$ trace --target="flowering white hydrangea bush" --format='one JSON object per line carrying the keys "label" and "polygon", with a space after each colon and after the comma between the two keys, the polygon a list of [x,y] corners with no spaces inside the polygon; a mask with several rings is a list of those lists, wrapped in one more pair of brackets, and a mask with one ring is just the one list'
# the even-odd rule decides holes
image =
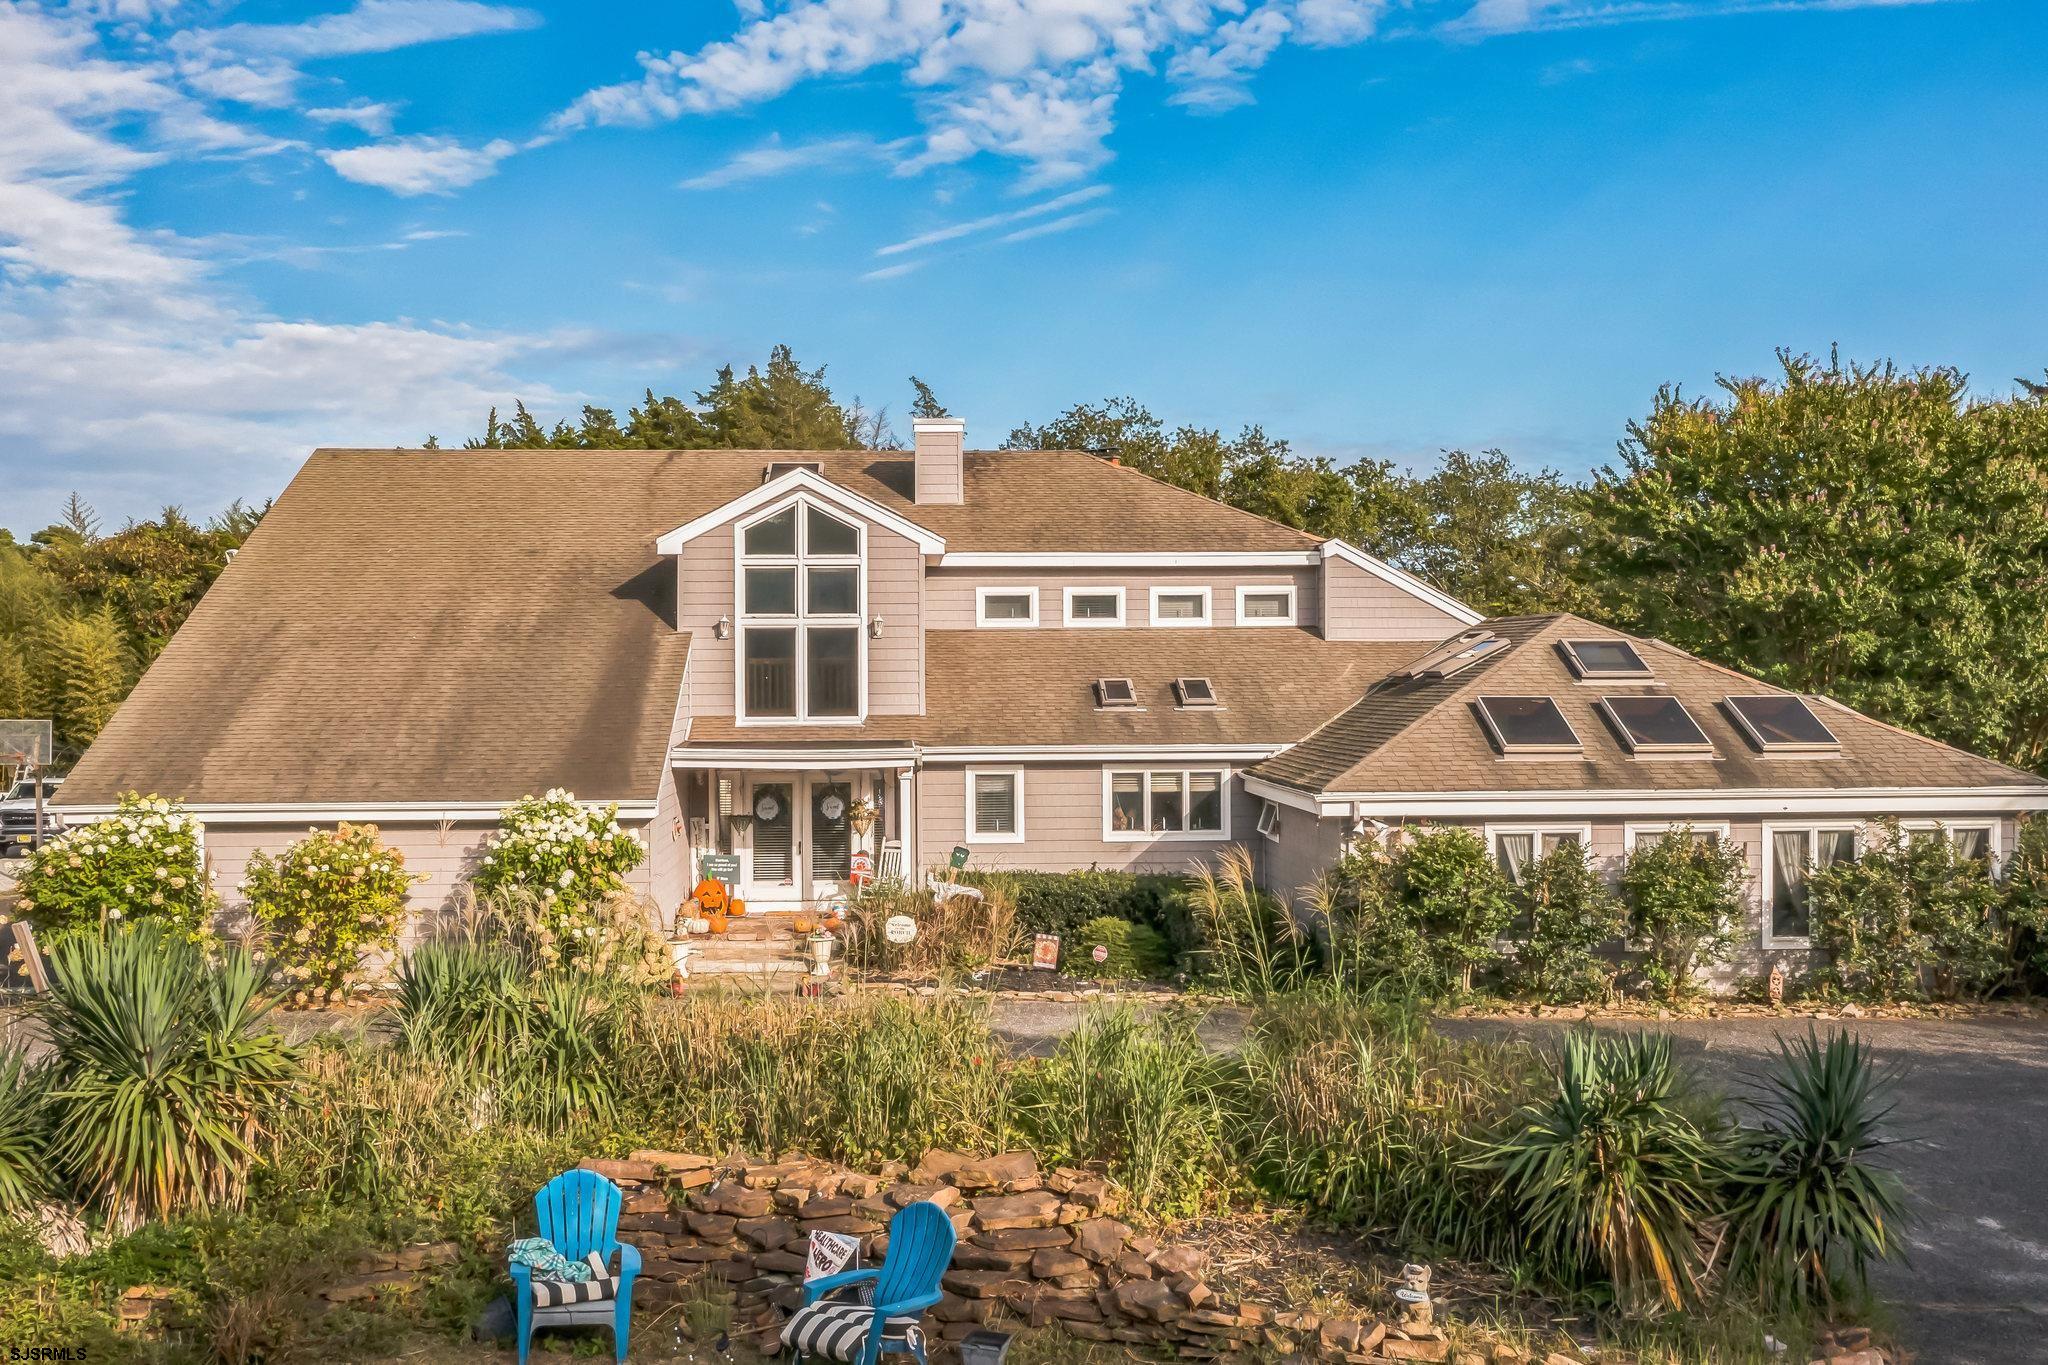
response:
{"label": "flowering white hydrangea bush", "polygon": [[403,855],[383,844],[375,825],[341,823],[332,831],[314,829],[275,857],[259,851],[250,857],[241,887],[253,919],[264,931],[265,951],[294,1005],[324,1004],[347,996],[360,979],[366,957],[395,950],[404,919],[408,888],[418,878],[405,870]]}
{"label": "flowering white hydrangea bush", "polygon": [[32,854],[19,877],[17,908],[47,939],[128,919],[154,919],[197,940],[207,931],[215,900],[202,870],[199,847],[202,825],[176,801],[130,793],[121,796],[111,817],[71,829]]}
{"label": "flowering white hydrangea bush", "polygon": [[626,891],[625,877],[646,857],[642,837],[619,826],[615,804],[599,808],[581,806],[568,791],[554,788],[541,797],[526,797],[507,808],[470,881],[486,898],[516,892],[537,902],[541,918],[555,940],[574,952],[574,945],[591,939],[604,904]]}

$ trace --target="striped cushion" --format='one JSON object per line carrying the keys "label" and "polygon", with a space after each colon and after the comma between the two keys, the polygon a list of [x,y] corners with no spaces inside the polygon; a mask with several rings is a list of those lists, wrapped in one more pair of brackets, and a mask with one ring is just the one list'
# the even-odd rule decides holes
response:
{"label": "striped cushion", "polygon": [[580,1281],[533,1280],[532,1287],[535,1308],[543,1308],[613,1299],[617,1292],[617,1279],[610,1275],[603,1253],[591,1252],[586,1259],[592,1271],[592,1278]]}
{"label": "striped cushion", "polygon": [[[875,1317],[871,1305],[819,1303],[800,1308],[783,1329],[782,1342],[804,1355],[847,1363],[859,1357]],[[884,1327],[884,1345],[896,1344],[921,1353],[925,1342],[918,1317],[890,1317]]]}

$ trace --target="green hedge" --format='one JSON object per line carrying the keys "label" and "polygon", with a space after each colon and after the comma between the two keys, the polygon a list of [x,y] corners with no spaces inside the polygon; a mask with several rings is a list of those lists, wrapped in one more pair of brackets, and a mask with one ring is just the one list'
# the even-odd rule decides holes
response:
{"label": "green hedge", "polygon": [[994,871],[966,871],[960,879],[969,884],[1006,893],[1016,906],[1019,927],[1027,934],[1057,934],[1070,946],[1091,919],[1114,918],[1159,929],[1170,939],[1178,939],[1171,926],[1184,917],[1177,903],[1189,880],[1183,876],[1095,870],[1076,872]]}
{"label": "green hedge", "polygon": [[[1064,943],[1064,968],[1071,975],[1112,981],[1161,979],[1169,975],[1174,961],[1165,938],[1153,927],[1114,917],[1099,917],[1084,924],[1076,937]],[[1108,951],[1101,963],[1094,961],[1093,950],[1098,944]]]}

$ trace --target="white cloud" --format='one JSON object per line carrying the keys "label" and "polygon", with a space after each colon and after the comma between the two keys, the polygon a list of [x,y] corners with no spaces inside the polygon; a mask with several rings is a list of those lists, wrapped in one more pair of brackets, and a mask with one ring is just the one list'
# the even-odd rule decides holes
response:
{"label": "white cloud", "polygon": [[1050,221],[1022,228],[1003,235],[997,240],[1003,243],[1016,243],[1073,230],[1104,218],[1112,211],[1107,208],[1099,208],[1069,215]]}
{"label": "white cloud", "polygon": [[319,155],[344,179],[381,188],[400,195],[446,194],[493,175],[498,162],[517,150],[512,142],[500,138],[480,146],[471,146],[451,138],[435,136],[398,137],[353,148],[323,151]]}
{"label": "white cloud", "polygon": [[388,136],[392,131],[395,117],[402,105],[394,102],[378,102],[365,99],[358,99],[342,106],[305,109],[306,117],[323,124],[349,126],[373,137]]}
{"label": "white cloud", "polygon": [[860,278],[865,281],[878,281],[903,277],[922,268],[924,261],[910,261],[877,268],[864,273]]}
{"label": "white cloud", "polygon": [[904,140],[881,142],[862,136],[847,136],[786,145],[778,135],[772,135],[765,143],[737,153],[721,166],[680,181],[680,188],[698,190],[721,188],[741,183],[785,175],[800,170],[840,169],[864,163],[887,162],[907,146]]}
{"label": "white cloud", "polygon": [[[67,490],[80,487],[110,517],[139,514],[173,500],[202,509],[270,493],[315,443],[397,444],[473,428],[483,410],[517,392],[556,406],[568,400],[545,386],[520,380],[518,366],[582,341],[489,332],[405,319],[336,324],[276,317],[214,283],[215,262],[247,254],[247,243],[142,230],[127,221],[121,191],[134,173],[173,157],[266,150],[266,146],[196,110],[166,65],[111,61],[83,19],[0,4],[0,213],[0,428],[6,463],[7,515],[22,532],[49,521]],[[380,250],[446,235],[418,227]],[[144,146],[128,145],[139,123]]]}
{"label": "white cloud", "polygon": [[1683,20],[1747,14],[1891,8],[1928,4],[1958,3],[1962,0],[1478,0],[1463,14],[1439,27],[1439,32],[1451,37],[1482,38],[1522,32],[1606,26],[1635,22]]}
{"label": "white cloud", "polygon": [[302,76],[302,62],[391,51],[420,44],[528,29],[542,22],[533,11],[472,0],[360,0],[353,8],[288,24],[237,23],[213,28],[187,29],[173,36],[169,45],[185,83],[211,97],[264,107],[281,107],[291,103]]}
{"label": "white cloud", "polygon": [[1027,189],[1083,178],[1108,162],[1117,106],[1130,78],[1163,70],[1172,102],[1195,111],[1220,111],[1251,100],[1250,80],[1285,45],[1340,47],[1371,41],[1391,14],[1403,16],[1401,31],[1467,39],[1530,29],[1777,10],[1844,9],[1960,0],[783,0],[735,0],[741,24],[732,35],[691,50],[640,52],[638,77],[588,90],[549,122],[556,135],[594,124],[641,124],[758,106],[805,83],[895,70],[922,123],[922,147],[897,165],[905,175],[987,154],[1022,162]]}
{"label": "white cloud", "polygon": [[884,257],[912,252],[1010,224],[1055,214],[1091,202],[1111,193],[1109,186],[1098,185],[1069,193],[1020,209],[947,225],[877,249],[875,255]]}

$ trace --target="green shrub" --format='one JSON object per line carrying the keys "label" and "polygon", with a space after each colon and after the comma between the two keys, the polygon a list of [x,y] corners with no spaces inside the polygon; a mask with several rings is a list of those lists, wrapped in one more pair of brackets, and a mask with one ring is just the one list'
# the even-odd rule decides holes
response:
{"label": "green shrub", "polygon": [[1308,979],[1316,963],[1313,945],[1284,907],[1257,887],[1251,857],[1242,846],[1232,845],[1219,856],[1214,867],[1202,869],[1185,895],[1193,947],[1189,963],[1200,974],[1229,993],[1255,998],[1297,988]]}
{"label": "green shrub", "polygon": [[525,797],[504,809],[498,828],[471,875],[471,883],[485,899],[507,892],[526,893],[541,904],[551,947],[561,965],[569,965],[590,953],[596,909],[626,890],[625,876],[644,860],[646,849],[638,834],[619,827],[616,804],[588,808],[563,789],[552,789],[540,797]]}
{"label": "green shrub", "polygon": [[14,1050],[0,1058],[0,1217],[19,1213],[50,1194],[53,1184],[49,1171],[48,1148],[49,1141],[48,1068],[31,1065],[22,1051]]}
{"label": "green shrub", "polygon": [[633,987],[650,987],[669,983],[675,970],[667,939],[659,928],[659,913],[651,903],[629,891],[619,891],[583,905],[566,907],[524,887],[505,886],[483,896],[458,890],[457,905],[465,936],[475,942],[500,945],[515,953],[536,979],[570,968]]}
{"label": "green shrub", "polygon": [[1669,1036],[1636,1033],[1605,1037],[1582,1029],[1566,1037],[1552,1094],[1522,1108],[1472,1164],[1497,1176],[1530,1255],[1557,1283],[1589,1283],[1603,1272],[1622,1305],[1641,1308],[1658,1301],[1681,1308],[1698,1299],[1701,1235],[1714,1214],[1732,1155],[1730,1131],[1714,1116],[1702,1120],[1687,1077],[1674,1062]]}
{"label": "green shrub", "polygon": [[294,1050],[260,1024],[269,1007],[258,998],[265,979],[246,950],[232,949],[210,964],[189,941],[146,923],[103,934],[75,934],[53,945],[50,956],[52,990],[40,1008],[53,1053],[51,1163],[79,1194],[102,1207],[122,1226],[187,1210],[239,1204],[255,1149],[295,1073]]}
{"label": "green shrub", "polygon": [[1730,1226],[1733,1266],[1754,1280],[1768,1302],[1784,1306],[1833,1306],[1840,1289],[1865,1289],[1870,1263],[1898,1254],[1904,1214],[1903,1190],[1896,1175],[1873,1165],[1870,1159],[1888,1143],[1880,1129],[1891,1111],[1887,1080],[1878,1074],[1863,1042],[1846,1033],[1834,1033],[1824,1043],[1811,1031],[1803,1041],[1780,1043],[1781,1059],[1768,1078],[1766,1097],[1756,1104],[1766,1126],[1747,1137],[1731,1190]]}
{"label": "green shrub", "polygon": [[1258,1190],[1278,1199],[1298,1203],[1343,1226],[1390,1230],[1402,1241],[1474,1259],[1507,1260],[1513,1238],[1498,1205],[1486,1198],[1486,1177],[1467,1163],[1473,1142],[1502,1123],[1542,1080],[1537,1057],[1525,1044],[1454,1041],[1439,1033],[1409,1003],[1382,1003],[1341,995],[1278,997],[1263,1004],[1248,1022],[1240,1056],[1241,1101],[1232,1108],[1233,1142]]}
{"label": "green shrub", "polygon": [[323,1003],[347,993],[356,984],[366,955],[394,953],[403,923],[408,891],[415,878],[404,871],[404,855],[382,844],[375,826],[343,823],[331,831],[312,831],[274,857],[261,851],[250,856],[241,889],[248,898],[251,915],[265,933],[264,951],[297,1004]]}
{"label": "green shrub", "polygon": [[2005,870],[2003,912],[2009,935],[2008,956],[2018,977],[2032,990],[2048,984],[2048,813],[2030,813],[2019,818],[2016,841]]}
{"label": "green shrub", "polygon": [[1305,890],[1305,901],[1315,920],[1315,938],[1330,981],[1344,986],[1389,987],[1401,993],[1430,993],[1438,974],[1422,927],[1396,888],[1395,862],[1375,845],[1362,845],[1347,853]]}
{"label": "green shrub", "polygon": [[1624,865],[1619,884],[1628,909],[1630,936],[1647,951],[1642,970],[1653,988],[1674,1001],[1692,990],[1697,970],[1728,959],[1746,914],[1746,861],[1739,846],[1695,836],[1689,827],[1678,826],[1656,840],[1638,842]]}
{"label": "green shrub", "polygon": [[192,938],[204,935],[215,903],[198,855],[201,826],[178,802],[130,793],[120,796],[115,812],[105,819],[70,830],[31,855],[19,874],[17,907],[48,940],[122,920],[157,920]]}
{"label": "green shrub", "polygon": [[1460,826],[1425,829],[1408,840],[1394,859],[1395,888],[1422,936],[1432,969],[1432,986],[1438,990],[1471,991],[1475,974],[1498,961],[1497,937],[1512,921],[1515,909],[1510,886],[1478,833]]}
{"label": "green shrub", "polygon": [[1988,991],[2007,979],[2009,940],[2000,913],[2000,893],[1985,863],[1959,855],[1947,838],[1937,833],[1906,832],[1890,820],[1855,859],[1813,872],[1809,884],[1812,940],[1829,958],[1826,972],[1844,991],[1886,1002],[1931,993],[1943,999]]}
{"label": "green shrub", "polygon": [[[1072,975],[1109,980],[1156,979],[1168,975],[1173,961],[1164,937],[1152,927],[1112,917],[1097,917],[1082,926],[1077,936],[1066,945],[1065,968]],[[1098,945],[1107,949],[1107,957],[1098,964],[1092,953]]]}
{"label": "green shrub", "polygon": [[978,871],[962,871],[961,882],[1005,895],[1015,907],[1018,932],[1025,935],[1054,934],[1070,949],[1088,922],[1105,917],[1151,926],[1172,937],[1178,900],[1190,881],[1187,877],[1094,869],[1074,872]]}
{"label": "green shrub", "polygon": [[1127,1005],[1089,1010],[1043,1065],[1026,1070],[1019,1079],[1019,1114],[1038,1152],[1053,1159],[1101,1164],[1128,1189],[1139,1207],[1164,1215],[1194,1214],[1222,1172],[1224,1107],[1240,1098],[1225,1095],[1223,1064],[1204,1048],[1192,1017],[1178,1012],[1146,1019]]}
{"label": "green shrub", "polygon": [[1522,994],[1555,1004],[1604,1000],[1612,994],[1616,966],[1601,953],[1626,933],[1626,913],[1593,863],[1589,851],[1575,842],[1563,842],[1550,854],[1530,862],[1514,892],[1526,927],[1508,976],[1513,987]]}

